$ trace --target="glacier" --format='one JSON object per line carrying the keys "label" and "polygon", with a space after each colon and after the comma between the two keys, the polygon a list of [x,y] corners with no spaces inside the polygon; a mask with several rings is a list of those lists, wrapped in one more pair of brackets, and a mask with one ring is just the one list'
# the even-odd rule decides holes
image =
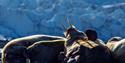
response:
{"label": "glacier", "polygon": [[124,38],[125,36],[125,14],[125,0],[85,0],[0,0],[0,35],[2,35],[5,37],[9,37],[16,38],[30,35],[39,34],[45,34],[52,35],[63,36],[63,32],[65,31],[62,26],[63,23],[67,28],[69,26],[66,21],[66,17],[71,21],[73,25],[75,25],[77,29],[81,31],[85,31],[86,29],[90,29],[90,28],[94,29],[98,32],[99,38],[105,41],[114,36],[120,36]]}

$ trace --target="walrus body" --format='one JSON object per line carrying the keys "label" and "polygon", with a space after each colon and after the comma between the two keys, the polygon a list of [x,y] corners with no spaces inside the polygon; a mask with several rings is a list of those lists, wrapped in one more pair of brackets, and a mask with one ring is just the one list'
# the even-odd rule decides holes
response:
{"label": "walrus body", "polygon": [[109,49],[106,47],[102,45],[97,44],[93,41],[89,40],[85,33],[77,30],[73,27],[72,26],[65,32],[67,32],[66,35],[67,40],[66,49],[66,60],[63,62],[68,63],[112,63],[112,57]]}
{"label": "walrus body", "polygon": [[66,36],[67,40],[66,51],[67,49],[66,54],[66,61],[64,62],[69,63],[112,63],[112,59],[111,54],[108,48],[102,45],[98,44],[97,44],[93,41],[87,38],[90,38],[88,37],[87,36],[84,32],[79,31],[72,27],[68,29],[67,32]]}
{"label": "walrus body", "polygon": [[113,59],[110,52],[107,47],[99,45],[91,41],[86,41],[88,42],[84,41],[80,41],[82,40],[78,41],[79,43],[80,44],[75,43],[77,44],[73,45],[69,51],[68,55],[66,55],[68,59],[67,62],[70,63],[74,62],[75,63],[112,63]]}
{"label": "walrus body", "polygon": [[[7,57],[9,55],[10,52],[9,52],[11,50],[13,52],[13,55],[11,55],[12,57],[9,57],[10,60],[11,60],[11,58],[15,59],[15,57],[12,56],[17,56],[14,53],[19,51],[16,50],[15,46],[18,46],[19,47],[20,46],[20,48],[24,47],[26,48],[34,43],[39,41],[42,41],[42,40],[57,40],[57,39],[66,39],[62,37],[59,37],[59,36],[50,36],[50,35],[32,35],[32,36],[22,37],[22,38],[17,38],[17,39],[12,40],[5,45],[2,51],[2,63],[11,63],[11,62],[9,62],[6,60],[7,59]],[[21,53],[25,53],[23,51],[20,51]],[[17,60],[18,58],[16,58]],[[15,63],[17,63],[16,61]],[[23,63],[25,63],[24,61]],[[13,49],[14,48],[14,49]],[[14,50],[15,49],[15,50]],[[20,57],[21,58],[21,57]],[[23,57],[24,58],[24,57]],[[19,62],[19,61],[18,61]]]}
{"label": "walrus body", "polygon": [[125,63],[125,39],[123,39],[118,41],[112,42],[110,42],[106,44],[109,48],[114,54],[114,56],[115,60],[119,63]]}
{"label": "walrus body", "polygon": [[32,45],[28,47],[28,50],[29,54],[28,52],[29,56],[28,54],[30,61],[30,63],[61,63],[58,61],[58,57],[61,51],[62,53],[64,50],[64,48],[65,40],[51,40],[49,41],[41,41],[37,42]]}

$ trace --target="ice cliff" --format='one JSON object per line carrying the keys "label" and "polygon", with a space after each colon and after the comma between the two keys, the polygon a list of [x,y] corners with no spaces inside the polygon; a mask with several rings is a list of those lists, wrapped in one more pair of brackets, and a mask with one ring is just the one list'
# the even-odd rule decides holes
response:
{"label": "ice cliff", "polygon": [[125,37],[125,0],[0,0],[0,34],[6,37],[12,37],[14,38],[26,36],[36,34],[40,34],[59,35],[63,35],[64,30],[62,27],[62,22],[67,28],[68,26],[68,24],[66,22],[66,17],[68,17],[71,22],[80,30],[83,31],[89,28],[95,29],[99,34],[99,38],[106,40],[113,36],[118,36]]}

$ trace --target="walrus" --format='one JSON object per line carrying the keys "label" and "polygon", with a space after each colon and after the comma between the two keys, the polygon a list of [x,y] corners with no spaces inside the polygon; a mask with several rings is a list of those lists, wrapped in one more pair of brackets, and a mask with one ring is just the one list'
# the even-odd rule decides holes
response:
{"label": "walrus", "polygon": [[[15,50],[13,50],[13,47],[17,46],[21,48],[23,47],[26,47],[26,48],[36,42],[38,42],[38,41],[43,41],[43,40],[57,40],[57,39],[62,39],[62,40],[66,38],[60,37],[59,36],[42,35],[42,34],[41,35],[39,34],[39,35],[26,36],[27,37],[17,38],[17,39],[14,39],[10,41],[3,47],[3,50],[2,50],[2,63],[11,63],[11,62],[9,62],[6,60],[7,58],[6,57],[10,53],[7,51],[12,50],[13,52],[18,52],[18,51],[16,51],[16,49]],[[15,58],[13,58],[13,56],[16,56],[16,55],[11,55],[14,60]],[[25,53],[22,50],[21,53]],[[15,63],[17,63],[16,61]],[[20,57],[21,58],[21,57]],[[24,57],[23,57],[24,58]],[[17,58],[16,59],[17,59]],[[11,60],[11,59],[10,59]],[[25,62],[24,63],[25,63]]]}
{"label": "walrus", "polygon": [[30,63],[60,63],[58,59],[58,57],[61,51],[62,53],[64,50],[65,45],[64,47],[65,43],[65,40],[50,40],[48,41],[40,41],[35,43],[27,48],[28,52],[29,60],[30,58]]}
{"label": "walrus", "polygon": [[109,49],[105,46],[99,45],[101,44],[96,43],[93,41],[89,39],[88,39],[87,35],[83,32],[80,31],[75,28],[75,26],[71,25],[71,27],[66,30],[66,34],[65,35],[67,39],[66,46],[66,50],[65,54],[66,58],[65,57],[66,61],[65,59],[62,63],[113,63],[111,53]]}
{"label": "walrus", "polygon": [[115,61],[118,63],[125,63],[125,58],[124,60],[125,56],[125,39],[117,39],[116,41],[116,39],[106,44],[108,47],[114,54]]}

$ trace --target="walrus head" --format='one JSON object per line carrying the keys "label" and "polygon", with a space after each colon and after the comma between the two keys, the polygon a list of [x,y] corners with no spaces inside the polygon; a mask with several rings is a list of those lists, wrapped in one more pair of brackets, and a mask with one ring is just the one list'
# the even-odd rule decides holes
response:
{"label": "walrus head", "polygon": [[88,39],[85,33],[78,30],[77,30],[73,24],[71,24],[71,23],[67,18],[68,25],[69,23],[69,28],[66,28],[63,24],[63,28],[64,27],[66,31],[64,33],[65,37],[69,40],[67,41],[68,43],[66,44],[73,44],[73,42],[79,39],[84,40],[84,41],[87,40],[88,40]]}
{"label": "walrus head", "polygon": [[11,48],[6,49],[6,52],[5,50],[3,54],[2,52],[2,62],[5,63],[26,63],[26,55],[27,57],[26,50],[27,50],[26,47],[17,45],[18,46],[15,45],[13,46],[9,47]]}

